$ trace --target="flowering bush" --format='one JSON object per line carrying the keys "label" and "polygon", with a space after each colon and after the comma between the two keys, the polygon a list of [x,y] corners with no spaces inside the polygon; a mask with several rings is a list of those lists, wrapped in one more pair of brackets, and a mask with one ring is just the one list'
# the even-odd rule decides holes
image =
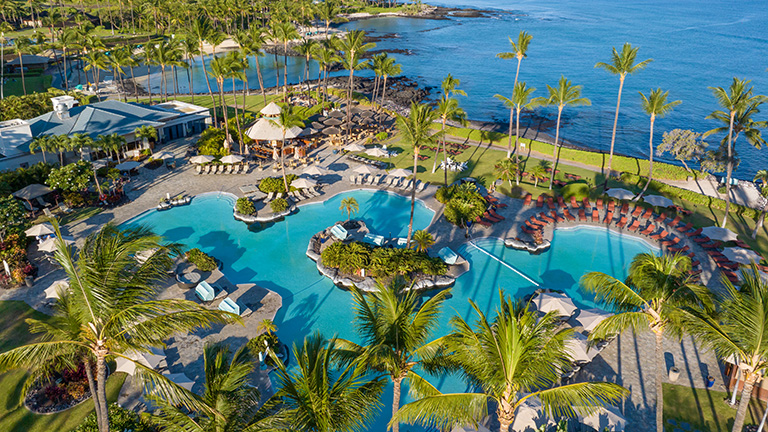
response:
{"label": "flowering bush", "polygon": [[53,169],[45,183],[52,188],[67,191],[81,191],[85,189],[89,183],[93,174],[91,162],[85,161],[79,161],[66,165],[60,168]]}

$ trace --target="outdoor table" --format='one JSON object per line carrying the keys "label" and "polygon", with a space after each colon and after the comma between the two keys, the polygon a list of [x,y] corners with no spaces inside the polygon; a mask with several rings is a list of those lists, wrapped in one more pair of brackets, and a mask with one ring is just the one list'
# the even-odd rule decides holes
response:
{"label": "outdoor table", "polygon": [[177,275],[177,280],[180,286],[184,288],[194,288],[201,280],[201,274],[195,271],[191,271]]}

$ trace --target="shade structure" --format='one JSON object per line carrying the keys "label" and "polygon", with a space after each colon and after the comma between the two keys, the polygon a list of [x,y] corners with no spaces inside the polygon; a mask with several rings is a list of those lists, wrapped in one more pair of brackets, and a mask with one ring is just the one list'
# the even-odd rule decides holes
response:
{"label": "shade structure", "polygon": [[191,158],[190,157],[190,162],[196,164],[203,164],[212,162],[215,158],[214,156],[206,155],[199,155]]}
{"label": "shade structure", "polygon": [[279,119],[262,118],[246,130],[246,135],[255,140],[270,141],[278,141],[284,139],[292,139],[297,137],[302,132],[303,128],[295,126],[285,130],[285,137],[283,137],[283,132],[280,121]]}
{"label": "shade structure", "polygon": [[366,118],[370,118],[374,116],[374,112],[369,110],[366,110],[361,113],[360,114],[361,117]]}
{"label": "shade structure", "polygon": [[328,172],[326,170],[320,167],[316,166],[313,165],[304,170],[303,173],[304,175],[313,176],[317,176],[324,175]]}
{"label": "shade structure", "polygon": [[346,115],[344,113],[339,110],[332,110],[329,115],[331,117],[338,118],[342,118]]}
{"label": "shade structure", "polygon": [[607,191],[606,194],[611,197],[622,200],[630,199],[634,197],[636,194],[628,190],[621,188],[612,188]]}
{"label": "shade structure", "polygon": [[134,375],[136,368],[135,362],[139,363],[146,367],[153,369],[159,366],[162,361],[166,359],[165,353],[162,349],[153,347],[147,352],[130,351],[125,353],[127,359],[122,357],[116,358],[116,367],[115,372],[124,372],[130,375]]}
{"label": "shade structure", "polygon": [[317,134],[319,132],[316,128],[308,127],[306,128],[304,128],[300,134],[300,136],[309,136]]}
{"label": "shade structure", "polygon": [[365,153],[371,156],[376,157],[387,157],[389,156],[389,152],[383,149],[378,147],[374,147],[365,151]]}
{"label": "shade structure", "polygon": [[627,423],[626,418],[619,412],[617,408],[610,406],[600,408],[595,412],[588,416],[579,416],[579,421],[584,425],[589,426],[599,431],[603,431],[607,428],[610,431],[621,431],[625,430]]}
{"label": "shade structure", "polygon": [[13,193],[12,195],[17,198],[28,200],[43,196],[51,192],[51,189],[44,185],[38,184],[31,184]]}
{"label": "shade structure", "polygon": [[586,331],[591,332],[605,319],[613,315],[611,313],[604,311],[600,309],[584,309],[579,311],[579,315],[575,319]]}
{"label": "shade structure", "polygon": [[322,123],[326,126],[338,126],[344,123],[340,120],[335,118],[330,118],[325,121]]}
{"label": "shade structure", "polygon": [[55,232],[52,225],[47,222],[35,225],[25,231],[26,236],[31,237],[35,237],[43,235],[53,234]]}
{"label": "shade structure", "polygon": [[54,282],[47,288],[44,291],[46,299],[56,299],[60,298],[59,293],[60,293],[69,289],[69,283],[67,279],[63,279]]}
{"label": "shade structure", "polygon": [[220,161],[225,164],[230,164],[237,163],[241,162],[244,158],[242,156],[236,155],[228,155],[221,158]]}
{"label": "shade structure", "polygon": [[169,159],[174,157],[174,154],[170,152],[164,151],[162,152],[154,153],[152,156],[153,159]]}
{"label": "shade structure", "polygon": [[313,121],[311,124],[311,127],[318,130],[322,130],[325,126],[324,124],[317,121]]}
{"label": "shade structure", "polygon": [[710,226],[702,229],[702,234],[714,240],[727,241],[734,241],[738,238],[737,234],[728,229],[715,226]]}
{"label": "shade structure", "polygon": [[731,261],[738,263],[750,265],[752,261],[759,263],[762,259],[761,255],[754,251],[749,249],[738,247],[729,247],[724,249],[722,253]]}
{"label": "shade structure", "polygon": [[552,420],[548,418],[539,397],[530,397],[517,408],[512,425],[511,430],[523,432],[537,432],[541,426],[555,424]]}
{"label": "shade structure", "polygon": [[539,293],[533,301],[538,311],[545,313],[553,312],[560,316],[571,316],[577,308],[571,299],[566,294],[556,293]]}
{"label": "shade structure", "polygon": [[282,108],[274,102],[271,102],[262,109],[260,111],[261,114],[267,116],[275,116],[279,115],[282,111]]}
{"label": "shade structure", "polygon": [[304,178],[300,178],[293,180],[290,185],[298,189],[304,189],[316,186],[317,182],[311,179]]}
{"label": "shade structure", "polygon": [[654,206],[659,207],[668,207],[673,205],[673,201],[671,199],[658,195],[647,195],[643,197],[644,201]]}
{"label": "shade structure", "polygon": [[115,166],[115,168],[121,171],[129,171],[139,167],[141,165],[139,162],[133,161],[126,161]]}
{"label": "shade structure", "polygon": [[364,151],[365,149],[366,148],[358,144],[352,143],[353,144],[349,144],[343,148],[345,150],[351,152],[357,152]]}
{"label": "shade structure", "polygon": [[411,170],[399,168],[391,171],[387,174],[390,176],[397,177],[406,177],[412,175],[412,171]]}
{"label": "shade structure", "polygon": [[186,374],[182,373],[163,373],[163,376],[172,382],[190,391],[191,391],[195,383]]}
{"label": "shade structure", "polygon": [[328,127],[322,130],[322,132],[323,134],[328,135],[336,135],[340,134],[341,130],[335,127]]}
{"label": "shade structure", "polygon": [[[57,247],[56,238],[52,237],[38,244],[38,250],[42,252],[51,252],[55,251]],[[67,236],[62,236],[62,238],[67,245],[74,243],[74,238]]]}
{"label": "shade structure", "polygon": [[342,129],[347,130],[353,129],[358,126],[354,123],[350,122],[346,122],[341,125],[341,127]]}
{"label": "shade structure", "polygon": [[353,114],[359,114],[363,112],[364,111],[362,108],[355,106],[354,106],[350,108],[350,113]]}
{"label": "shade structure", "polygon": [[374,169],[367,165],[362,165],[352,170],[356,173],[361,174],[371,174],[375,172]]}
{"label": "shade structure", "polygon": [[566,340],[565,345],[566,351],[570,354],[573,361],[576,362],[588,362],[592,360],[597,353],[595,350],[588,347],[587,337],[580,333],[574,332],[571,339]]}

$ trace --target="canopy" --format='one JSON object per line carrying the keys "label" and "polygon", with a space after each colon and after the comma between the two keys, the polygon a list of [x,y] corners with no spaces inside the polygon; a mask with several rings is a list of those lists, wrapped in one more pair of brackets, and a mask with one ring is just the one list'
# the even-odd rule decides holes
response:
{"label": "canopy", "polygon": [[643,197],[644,201],[654,206],[659,207],[668,207],[673,205],[673,201],[671,199],[658,195],[647,195]]}
{"label": "canopy", "polygon": [[750,265],[752,261],[759,263],[762,259],[761,255],[754,251],[749,249],[738,247],[728,247],[723,250],[723,254],[731,261],[738,263]]}
{"label": "canopy", "polygon": [[170,152],[164,151],[162,152],[154,153],[152,156],[153,159],[169,159],[174,157],[174,154]]}
{"label": "canopy", "polygon": [[358,144],[353,143],[344,147],[343,149],[350,152],[357,152],[364,151],[365,149],[366,148]]}
{"label": "canopy", "polygon": [[534,300],[537,310],[544,313],[554,312],[561,316],[571,316],[577,309],[573,302],[566,294],[556,293],[539,293]]}
{"label": "canopy", "polygon": [[361,113],[360,112],[360,116],[366,118],[370,118],[374,116],[374,115],[373,111],[367,110],[366,110]]}
{"label": "canopy", "polygon": [[290,185],[298,189],[304,189],[316,186],[317,182],[313,180],[304,178],[299,178],[294,180],[293,180]]}
{"label": "canopy", "polygon": [[573,361],[578,362],[590,362],[598,353],[594,350],[589,348],[588,345],[587,337],[580,333],[574,332],[572,338],[565,341],[565,348],[569,353]]}
{"label": "canopy", "polygon": [[306,175],[313,176],[317,176],[324,175],[328,172],[326,170],[322,168],[315,165],[313,165],[304,170],[303,174]]}
{"label": "canopy", "polygon": [[26,236],[31,237],[35,237],[43,235],[53,234],[55,232],[52,225],[47,222],[35,225],[25,231]]}
{"label": "canopy", "polygon": [[624,200],[633,198],[636,194],[626,189],[620,188],[610,188],[606,193],[608,196],[622,200]]}
{"label": "canopy", "polygon": [[369,149],[365,151],[365,153],[371,156],[376,157],[387,157],[389,156],[389,152],[381,148],[377,147]]}
{"label": "canopy", "polygon": [[47,288],[44,291],[47,300],[52,298],[59,299],[59,292],[65,291],[69,289],[69,283],[67,279],[63,279],[54,282]]}
{"label": "canopy", "polygon": [[702,229],[702,234],[714,240],[727,241],[733,241],[737,240],[737,234],[728,229],[715,226],[710,226]]}
{"label": "canopy", "polygon": [[323,134],[328,135],[337,135],[341,132],[340,131],[338,128],[334,127],[328,127],[322,130],[322,132]]}
{"label": "canopy", "polygon": [[580,422],[584,425],[589,426],[599,431],[604,431],[606,428],[610,431],[621,431],[625,430],[627,423],[626,419],[614,406],[605,406],[607,407],[602,407],[592,414],[586,417],[580,416],[579,417]]}
{"label": "canopy", "polygon": [[360,174],[370,174],[374,173],[374,169],[367,165],[361,165],[353,170],[353,172]]}
{"label": "canopy", "polygon": [[323,122],[325,126],[338,126],[342,124],[343,122],[335,118],[330,118]]}
{"label": "canopy", "polygon": [[139,162],[133,161],[126,161],[115,166],[115,168],[121,171],[129,171],[139,167],[141,165]]}
{"label": "canopy", "polygon": [[554,424],[555,423],[548,418],[539,398],[534,396],[527,399],[517,408],[512,425],[511,430],[515,431],[534,432],[538,431],[541,426]]}
{"label": "canopy", "polygon": [[316,128],[310,127],[306,127],[301,131],[300,136],[309,136],[314,135],[318,133],[318,131]]}
{"label": "canopy", "polygon": [[312,121],[314,122],[311,122],[311,127],[315,129],[320,130],[324,128],[325,126],[324,124],[316,121]]}
{"label": "canopy", "polygon": [[580,310],[579,315],[575,319],[586,331],[591,332],[605,319],[613,315],[612,314],[603,310],[594,308],[596,309],[588,309]]}
{"label": "canopy", "polygon": [[115,372],[124,372],[130,375],[134,375],[136,368],[135,362],[139,363],[149,368],[154,369],[166,358],[165,352],[161,348],[150,348],[150,352],[143,352],[131,351],[124,353],[128,359],[121,357],[116,357],[116,367]]}
{"label": "canopy", "polygon": [[412,171],[411,170],[399,168],[391,171],[387,174],[390,176],[397,177],[406,177],[412,175]]}
{"label": "canopy", "polygon": [[342,118],[346,115],[345,114],[338,110],[332,110],[329,115],[331,117],[338,118]]}
{"label": "canopy", "polygon": [[438,255],[446,264],[451,265],[456,264],[459,257],[453,250],[448,247],[443,247],[438,253]]}
{"label": "canopy", "polygon": [[350,108],[350,113],[353,114],[358,114],[363,112],[364,110],[356,106]]}
{"label": "canopy", "polygon": [[[38,244],[38,250],[42,252],[51,252],[55,251],[57,247],[56,242],[56,237],[52,237]],[[74,238],[67,236],[62,236],[62,238],[67,245],[74,243]]]}
{"label": "canopy", "polygon": [[292,139],[297,137],[302,132],[303,128],[296,126],[291,127],[285,131],[285,137],[283,137],[283,132],[280,121],[279,119],[260,118],[256,123],[246,130],[246,134],[252,139],[256,140],[271,141],[278,141],[284,139]]}
{"label": "canopy", "polygon": [[190,162],[196,164],[203,164],[212,162],[215,158],[214,156],[206,155],[199,155],[191,158],[190,157]]}
{"label": "canopy", "polygon": [[261,114],[267,116],[275,116],[279,115],[282,111],[282,108],[274,102],[271,102],[261,110],[260,111]]}
{"label": "canopy", "polygon": [[242,156],[234,155],[228,155],[221,158],[220,161],[225,164],[232,164],[241,162],[244,158]]}
{"label": "canopy", "polygon": [[13,193],[12,195],[17,198],[28,200],[43,196],[51,192],[51,189],[46,186],[39,184],[31,184]]}

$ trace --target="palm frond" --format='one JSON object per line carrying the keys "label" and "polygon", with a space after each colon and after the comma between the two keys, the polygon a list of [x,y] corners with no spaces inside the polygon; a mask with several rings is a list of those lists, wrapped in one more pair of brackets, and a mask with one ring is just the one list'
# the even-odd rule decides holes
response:
{"label": "palm frond", "polygon": [[487,415],[488,399],[486,395],[481,393],[465,393],[461,394],[443,394],[425,397],[419,400],[406,404],[399,409],[390,422],[390,426],[395,423],[417,424],[427,427],[433,427],[442,430],[449,430],[453,427],[476,423]]}
{"label": "palm frond", "polygon": [[[584,416],[591,414],[601,407],[612,404],[617,404],[629,395],[629,391],[623,387],[617,384],[602,382],[585,382],[565,385],[532,393],[527,397],[538,396],[548,413],[554,417],[574,417],[578,414]],[[524,398],[518,401],[518,405],[523,402]]]}

